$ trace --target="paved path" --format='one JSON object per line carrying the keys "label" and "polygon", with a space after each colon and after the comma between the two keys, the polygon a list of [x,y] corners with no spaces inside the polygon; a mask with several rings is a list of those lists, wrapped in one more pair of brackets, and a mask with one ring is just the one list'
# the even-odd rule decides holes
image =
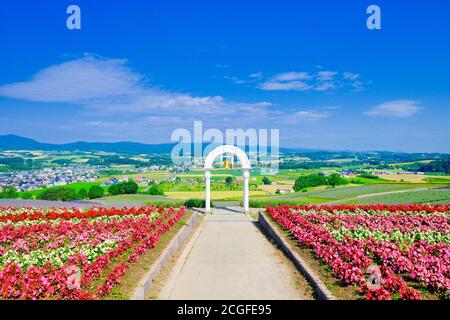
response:
{"label": "paved path", "polygon": [[255,225],[247,216],[225,209],[214,209],[215,213],[206,217],[202,228],[186,247],[173,271],[159,295],[159,299],[246,299],[250,300],[265,299],[305,299],[295,287],[295,281],[293,272],[286,259],[264,236]]}

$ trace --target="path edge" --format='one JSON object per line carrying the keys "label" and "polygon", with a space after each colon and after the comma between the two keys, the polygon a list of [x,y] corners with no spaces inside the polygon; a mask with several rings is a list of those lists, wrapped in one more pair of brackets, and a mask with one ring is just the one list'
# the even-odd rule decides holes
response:
{"label": "path edge", "polygon": [[276,229],[271,221],[270,222],[261,210],[258,214],[258,221],[260,225],[263,230],[270,238],[274,240],[279,247],[284,253],[294,264],[298,270],[306,279],[310,283],[314,290],[317,297],[321,300],[336,300],[336,298],[329,290],[326,286],[301,257],[283,237]]}
{"label": "path edge", "polygon": [[153,281],[175,253],[180,246],[187,240],[191,237],[193,232],[196,228],[196,226],[200,223],[200,219],[195,212],[191,217],[186,223],[177,233],[163,251],[159,258],[154,262],[150,270],[142,277],[137,286],[133,294],[130,299],[133,300],[145,300],[146,295],[152,287]]}

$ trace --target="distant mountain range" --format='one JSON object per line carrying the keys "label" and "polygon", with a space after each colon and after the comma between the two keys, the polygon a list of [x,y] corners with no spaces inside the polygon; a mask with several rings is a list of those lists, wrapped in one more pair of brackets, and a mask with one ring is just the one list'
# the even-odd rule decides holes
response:
{"label": "distant mountain range", "polygon": [[[55,151],[83,151],[92,152],[96,151],[138,154],[148,154],[155,153],[157,154],[170,153],[175,145],[175,143],[155,144],[149,144],[134,142],[122,141],[124,142],[86,142],[82,141],[63,144],[58,144],[42,143],[30,138],[23,137],[15,135],[0,135],[0,150],[32,150]],[[293,148],[280,148],[280,153],[303,153],[308,154],[321,152],[328,153],[339,153],[350,154],[355,152],[349,150],[341,151],[335,151],[319,149]],[[389,154],[408,154],[401,152],[396,152],[374,151],[375,152],[381,152]],[[429,155],[439,156],[443,153],[430,153]],[[427,153],[416,153],[419,155],[424,155]],[[204,148],[210,144],[203,144]],[[268,151],[270,152],[270,146]]]}
{"label": "distant mountain range", "polygon": [[[60,144],[56,144],[42,143],[30,138],[23,137],[15,135],[0,135],[0,150],[28,150],[33,151],[37,150],[50,151],[98,151],[123,153],[144,154],[155,153],[159,154],[166,153],[170,153],[175,145],[175,143],[157,144],[149,144],[125,141],[121,142],[114,142],[110,143],[104,142],[87,142],[81,141],[72,143]],[[281,152],[319,151],[320,150],[306,149],[292,149],[280,148]],[[206,146],[210,144],[205,144],[202,146]]]}
{"label": "distant mountain range", "polygon": [[148,144],[132,142],[117,142],[113,143],[99,142],[82,142],[84,141],[64,144],[56,144],[42,143],[32,139],[14,135],[0,135],[0,150],[33,150],[56,151],[101,151],[108,152],[131,153],[170,153],[175,144]]}

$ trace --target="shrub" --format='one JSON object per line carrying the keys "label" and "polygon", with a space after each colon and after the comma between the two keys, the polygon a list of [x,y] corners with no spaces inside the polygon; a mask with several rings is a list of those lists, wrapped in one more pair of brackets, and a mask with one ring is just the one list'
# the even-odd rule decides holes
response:
{"label": "shrub", "polygon": [[229,177],[226,177],[225,182],[227,184],[232,184],[234,180],[235,179],[231,176],[227,176]]}
{"label": "shrub", "polygon": [[18,198],[19,194],[14,187],[7,187],[1,192],[0,193],[0,198],[7,199],[14,199]]}
{"label": "shrub", "polygon": [[333,174],[328,177],[327,176],[326,183],[329,185],[333,187],[338,186],[336,185],[341,185],[348,184],[348,181],[340,176],[339,174],[335,173],[333,173]]}
{"label": "shrub", "polygon": [[26,200],[30,199],[34,198],[33,197],[32,193],[28,192],[25,192],[21,194],[21,198]]}
{"label": "shrub", "polygon": [[87,198],[88,196],[88,192],[86,191],[87,190],[83,188],[78,191],[79,199],[81,199],[82,200]]}
{"label": "shrub", "polygon": [[78,200],[79,195],[78,194],[75,189],[70,188],[66,187],[58,187],[54,188],[50,188],[46,189],[39,194],[38,198],[42,200],[57,201],[63,201]]}
{"label": "shrub", "polygon": [[131,181],[119,183],[112,185],[108,188],[108,192],[112,195],[131,194],[136,194],[138,190],[138,186],[135,181],[129,180]]}
{"label": "shrub", "polygon": [[189,199],[184,202],[184,206],[188,207],[189,208],[205,208],[206,206],[206,201],[203,199]]}
{"label": "shrub", "polygon": [[322,174],[310,174],[312,175],[301,176],[297,178],[293,187],[296,192],[309,187],[313,187],[327,184],[327,180],[325,176]]}
{"label": "shrub", "polygon": [[100,186],[94,185],[90,187],[88,194],[88,198],[91,199],[95,199],[100,198],[104,196],[104,189]]}
{"label": "shrub", "polygon": [[149,189],[145,192],[143,193],[150,195],[157,195],[164,196],[164,191],[156,184],[152,184]]}
{"label": "shrub", "polygon": [[263,177],[262,182],[264,185],[271,185],[272,182],[271,181],[268,177]]}

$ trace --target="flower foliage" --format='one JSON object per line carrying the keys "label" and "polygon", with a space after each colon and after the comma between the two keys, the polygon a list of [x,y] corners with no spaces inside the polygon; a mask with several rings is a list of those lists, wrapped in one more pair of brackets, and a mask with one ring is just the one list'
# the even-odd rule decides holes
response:
{"label": "flower foliage", "polygon": [[[132,263],[149,250],[157,246],[161,235],[166,232],[183,217],[186,208],[168,209],[149,207],[116,209],[94,208],[87,210],[75,209],[53,209],[45,210],[34,208],[11,208],[0,208],[0,299],[60,299],[75,300],[97,299],[110,293],[114,286],[120,283],[122,277]],[[92,287],[99,279],[107,279],[94,289]]]}
{"label": "flower foliage", "polygon": [[[424,289],[444,296],[448,294],[450,287],[450,205],[396,205],[340,206],[288,206],[266,207],[268,214],[284,228],[290,231],[300,245],[312,249],[315,255],[330,267],[336,277],[346,285],[359,285],[359,292],[369,300],[383,300],[394,299],[416,300],[421,299],[421,293],[407,283],[416,283]],[[379,286],[374,287],[369,284],[367,272],[373,264],[380,268]]]}

